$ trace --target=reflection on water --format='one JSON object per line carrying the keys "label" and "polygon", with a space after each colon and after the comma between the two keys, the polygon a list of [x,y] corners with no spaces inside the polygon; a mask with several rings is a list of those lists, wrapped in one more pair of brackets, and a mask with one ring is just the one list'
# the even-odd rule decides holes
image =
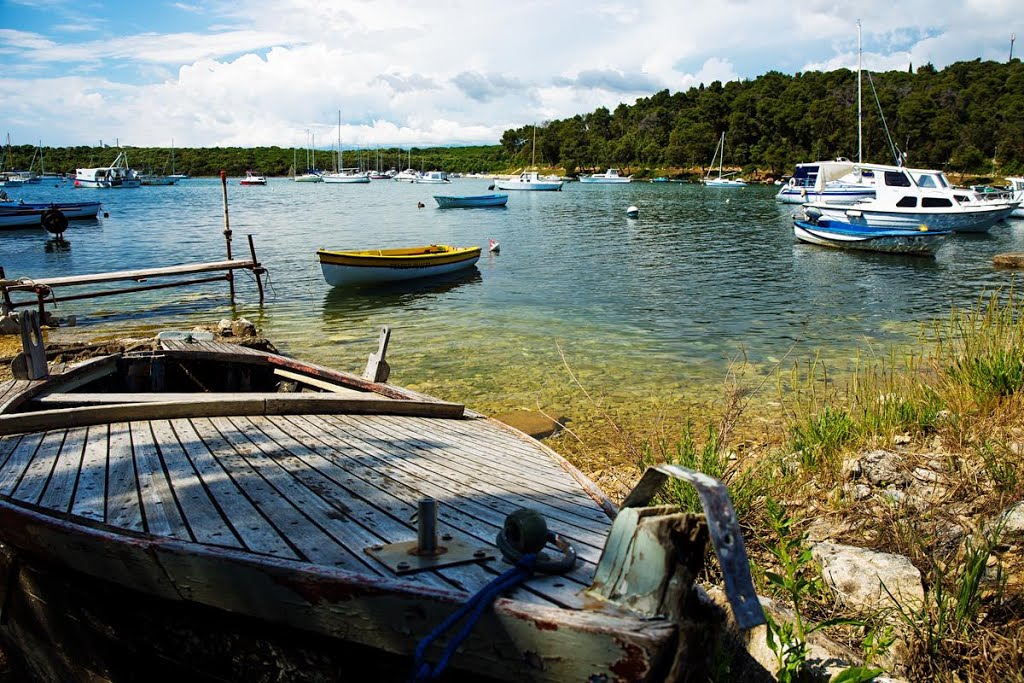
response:
{"label": "reflection on water", "polygon": [[[819,353],[834,367],[849,366],[860,351],[913,341],[917,323],[946,315],[951,304],[970,305],[982,291],[1008,283],[1013,273],[991,268],[994,253],[1024,250],[1024,221],[997,224],[989,235],[951,237],[934,260],[833,250],[794,242],[791,223],[794,207],[774,202],[774,187],[751,186],[728,194],[694,184],[567,185],[560,193],[511,193],[505,210],[437,210],[429,186],[381,181],[356,186],[298,183],[273,178],[265,188],[228,185],[234,256],[248,256],[245,235],[253,235],[258,258],[270,273],[266,304],[261,308],[247,273],[236,275],[237,306],[229,306],[226,282],[59,305],[58,316],[76,315],[84,335],[125,334],[136,328],[188,327],[239,314],[250,318],[282,351],[344,369],[361,370],[383,324],[392,326],[392,381],[485,410],[559,406],[580,426],[579,413],[598,412],[579,384],[609,412],[664,413],[718,387],[738,355],[764,373],[781,360],[808,359]],[[47,250],[42,234],[0,234],[0,262],[9,277],[45,277],[222,260],[225,252],[223,192],[217,179],[192,179],[176,185],[109,192],[33,186],[22,191],[26,201],[101,199],[107,218],[71,224],[65,236],[73,248]],[[359,249],[431,244],[480,245],[486,250],[475,268],[447,281],[424,281],[367,290],[332,289],[324,282],[315,254],[317,248]],[[457,179],[450,194],[483,194],[490,180]],[[488,238],[501,242],[501,254],[486,253]],[[640,217],[627,220],[625,209],[637,205]]]}

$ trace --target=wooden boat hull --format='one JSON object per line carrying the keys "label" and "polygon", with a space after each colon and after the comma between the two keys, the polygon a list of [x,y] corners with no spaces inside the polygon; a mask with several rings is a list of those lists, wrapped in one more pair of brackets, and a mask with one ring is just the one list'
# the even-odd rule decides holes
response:
{"label": "wooden boat hull", "polygon": [[[22,624],[47,611],[90,643],[114,640],[129,647],[84,648],[93,655],[63,665],[87,669],[90,658],[135,656],[151,661],[161,648],[148,635],[183,638],[206,657],[190,661],[194,670],[236,680],[255,680],[254,667],[273,666],[272,652],[249,664],[237,656],[256,638],[281,644],[293,662],[309,651],[325,670],[300,673],[335,680],[345,661],[331,658],[331,642],[410,658],[422,639],[508,567],[495,543],[510,514],[526,506],[539,511],[577,559],[556,575],[535,574],[522,586],[508,588],[480,618],[449,664],[464,675],[512,681],[659,681],[673,661],[699,669],[709,652],[688,642],[701,631],[679,625],[688,601],[676,593],[669,604],[605,606],[593,591],[616,585],[603,548],[631,547],[631,520],[674,525],[657,573],[681,567],[650,586],[652,596],[689,589],[706,547],[708,529],[699,518],[660,508],[632,507],[620,514],[595,485],[557,454],[524,434],[469,410],[387,384],[265,352],[217,343],[167,338],[160,350],[102,357],[41,380],[0,383],[0,587],[6,590],[4,630],[16,639],[34,630]],[[417,530],[410,517],[425,496],[438,502],[439,541],[447,551],[431,558],[414,553]],[[737,527],[727,525],[731,561],[747,571]],[[620,559],[628,567],[642,564],[655,548],[645,545]],[[101,680],[117,668],[101,662],[93,673]],[[133,609],[151,616],[142,629],[133,622]],[[430,660],[437,660],[445,641],[426,648]],[[727,498],[721,520],[736,525]],[[203,386],[215,393],[180,393],[187,386]],[[418,563],[418,573],[402,573],[402,564]],[[647,487],[638,497],[645,501],[655,492]],[[267,384],[278,391],[252,391]]]}
{"label": "wooden boat hull", "polygon": [[897,254],[925,256],[932,257],[953,231],[911,230],[870,228],[823,219],[816,222],[798,220],[794,221],[794,236],[804,242],[836,248]]}
{"label": "wooden boat hull", "polygon": [[434,198],[440,208],[471,208],[494,207],[506,206],[508,199],[508,194],[497,194],[453,196],[447,196],[435,195]]}
{"label": "wooden boat hull", "polygon": [[481,247],[460,248],[443,245],[431,245],[422,247],[348,252],[325,250],[319,250],[317,254],[320,261],[323,275],[327,283],[333,286],[386,283],[443,275],[474,266],[480,257]]}

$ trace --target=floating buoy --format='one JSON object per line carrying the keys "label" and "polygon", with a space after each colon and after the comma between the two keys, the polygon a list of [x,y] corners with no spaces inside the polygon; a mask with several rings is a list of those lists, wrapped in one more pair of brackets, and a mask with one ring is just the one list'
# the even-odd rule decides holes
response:
{"label": "floating buoy", "polygon": [[627,208],[626,213],[627,217],[634,218],[638,217],[639,213],[639,208],[635,206],[631,206]]}
{"label": "floating buoy", "polygon": [[496,253],[500,252],[500,244],[493,239],[489,239],[489,252]]}

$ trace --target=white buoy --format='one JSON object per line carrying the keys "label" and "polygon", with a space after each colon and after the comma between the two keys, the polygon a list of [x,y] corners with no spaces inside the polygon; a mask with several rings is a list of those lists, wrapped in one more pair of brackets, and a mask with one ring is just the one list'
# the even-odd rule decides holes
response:
{"label": "white buoy", "polygon": [[498,253],[500,252],[500,244],[496,241],[492,239],[489,239],[489,252]]}
{"label": "white buoy", "polygon": [[639,208],[635,206],[631,206],[627,208],[626,213],[627,217],[634,218],[638,217],[639,213]]}

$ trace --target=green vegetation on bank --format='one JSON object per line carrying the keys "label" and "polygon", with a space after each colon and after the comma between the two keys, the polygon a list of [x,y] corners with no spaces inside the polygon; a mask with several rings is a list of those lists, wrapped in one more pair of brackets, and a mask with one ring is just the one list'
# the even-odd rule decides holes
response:
{"label": "green vegetation on bank", "polygon": [[[640,176],[702,174],[713,155],[722,131],[727,135],[726,164],[743,168],[745,175],[777,176],[791,172],[795,163],[839,156],[857,158],[857,74],[844,68],[836,71],[799,73],[793,76],[771,71],[751,81],[715,82],[673,94],[666,90],[611,111],[606,108],[536,126],[536,165],[570,175],[615,166]],[[1024,63],[1017,58],[1007,63],[975,61],[955,63],[940,71],[928,64],[913,70],[863,74],[863,160],[879,163],[893,163],[886,127],[910,166],[943,169],[952,174],[1010,175],[1024,173]],[[411,148],[411,163],[415,169],[470,173],[509,172],[532,164],[534,124],[505,131],[499,144],[458,147]],[[215,176],[222,170],[235,177],[254,169],[272,176],[288,176],[294,163],[301,169],[306,165],[306,150],[289,147],[176,148],[174,170],[197,176]],[[44,149],[45,170],[72,174],[75,168],[109,165],[117,154],[116,149],[84,146]],[[360,164],[367,169],[405,168],[410,150],[389,148],[345,151],[345,166]],[[124,147],[133,168],[169,174],[170,148]],[[4,168],[28,169],[36,148],[32,145],[13,146]],[[317,150],[316,165],[326,170],[335,167],[333,150]]]}
{"label": "green vegetation on bank", "polygon": [[[919,344],[913,349],[864,360],[849,378],[831,377],[817,359],[795,365],[791,372],[776,371],[775,397],[761,397],[762,410],[782,412],[771,419],[773,440],[749,450],[740,439],[722,439],[722,433],[736,433],[740,416],[727,396],[722,419],[701,444],[693,438],[701,429],[686,425],[677,443],[637,448],[639,470],[660,459],[707,472],[726,481],[743,526],[760,592],[784,601],[795,613],[790,621],[771,618],[766,641],[776,656],[778,680],[807,680],[807,635],[826,627],[834,638],[862,652],[865,664],[832,681],[868,680],[898,652],[898,673],[914,681],[1002,681],[1024,663],[1024,647],[1018,637],[1024,627],[1024,558],[1003,535],[1001,511],[1024,498],[1024,410],[1024,300],[1013,286],[982,295],[971,309],[954,308],[948,318],[925,327]],[[890,593],[890,606],[868,613],[845,609],[820,579],[821,571],[812,558],[807,528],[824,523],[827,540],[905,556],[920,570],[925,590],[923,603],[902,602]],[[927,475],[922,489],[881,489],[853,480],[848,465],[866,451],[893,450],[910,478]],[[699,510],[697,498],[681,487],[667,493],[670,502]],[[751,395],[771,384],[762,379]]]}

